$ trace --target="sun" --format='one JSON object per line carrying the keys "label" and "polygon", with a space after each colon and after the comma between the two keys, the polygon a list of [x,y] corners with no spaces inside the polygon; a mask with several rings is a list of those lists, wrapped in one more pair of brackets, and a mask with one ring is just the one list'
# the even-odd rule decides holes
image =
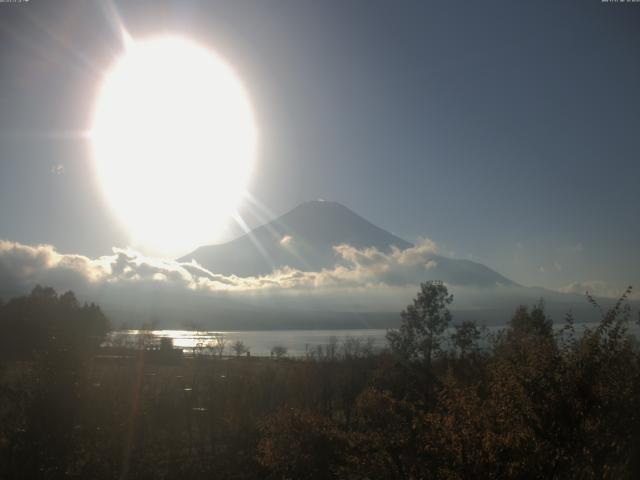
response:
{"label": "sun", "polygon": [[104,78],[95,106],[91,135],[91,143],[99,182],[114,212],[130,231],[134,246],[155,254],[176,255],[188,253],[192,249],[212,241],[233,214],[244,195],[255,163],[257,135],[253,112],[247,93],[238,77],[225,61],[209,50],[185,38],[168,36],[141,40],[129,40],[123,53],[115,62]]}

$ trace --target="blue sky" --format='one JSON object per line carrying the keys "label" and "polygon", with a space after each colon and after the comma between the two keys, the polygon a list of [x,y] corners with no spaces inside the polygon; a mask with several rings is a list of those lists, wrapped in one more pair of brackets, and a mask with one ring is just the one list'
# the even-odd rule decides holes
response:
{"label": "blue sky", "polygon": [[[242,77],[255,109],[261,137],[259,160],[250,190],[255,197],[277,215],[305,200],[321,197],[341,202],[373,222],[412,242],[422,235],[436,240],[443,252],[483,262],[519,283],[557,288],[570,283],[598,280],[618,288],[633,283],[640,288],[638,156],[640,149],[640,4],[603,4],[599,0],[540,2],[479,1],[475,2],[281,1],[229,2],[122,2],[114,5],[133,36],[164,32],[186,34],[222,54]],[[100,79],[118,49],[115,34],[101,2],[30,2],[0,6],[0,238],[31,244],[49,242],[65,253],[108,254],[113,246],[127,246],[127,233],[114,217],[100,193],[86,141],[72,134],[86,129]],[[259,221],[244,211],[250,226]],[[234,235],[232,230],[221,233],[220,240]]]}

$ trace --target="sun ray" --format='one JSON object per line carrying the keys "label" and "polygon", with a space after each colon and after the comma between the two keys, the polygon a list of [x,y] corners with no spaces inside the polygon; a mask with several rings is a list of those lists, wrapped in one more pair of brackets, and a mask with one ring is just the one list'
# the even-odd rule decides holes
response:
{"label": "sun ray", "polygon": [[232,217],[235,221],[243,230],[248,237],[256,247],[260,253],[264,258],[267,262],[272,270],[276,269],[275,263],[268,253],[260,243],[253,233],[253,232],[239,214],[235,212]]}
{"label": "sun ray", "polygon": [[[280,232],[275,231],[271,225],[273,219],[278,217],[253,196],[248,191],[245,196],[249,202],[248,206],[251,210],[251,212],[264,226],[268,228],[271,234],[276,238],[280,236]],[[294,247],[286,246],[287,250],[303,265],[306,271],[314,270],[309,263]],[[293,228],[280,222],[278,224],[282,226],[283,230],[292,235],[298,243],[304,241]]]}
{"label": "sun ray", "polygon": [[100,4],[104,17],[115,35],[121,43],[120,47],[125,49],[132,44],[133,40],[126,28],[117,8],[113,1],[108,0]]}

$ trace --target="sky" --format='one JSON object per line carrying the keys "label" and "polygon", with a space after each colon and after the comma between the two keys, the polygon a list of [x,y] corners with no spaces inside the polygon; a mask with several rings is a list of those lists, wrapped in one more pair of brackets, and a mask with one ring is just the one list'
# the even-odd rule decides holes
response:
{"label": "sky", "polygon": [[[435,240],[444,254],[480,261],[520,284],[558,289],[577,283],[597,282],[614,289],[640,284],[640,192],[638,188],[640,139],[640,3],[603,3],[598,0],[533,2],[487,1],[467,2],[389,1],[184,1],[86,2],[35,0],[0,4],[0,239],[31,245],[52,244],[59,252],[95,256],[111,254],[113,247],[127,247],[130,239],[100,191],[88,143],[79,133],[87,130],[102,77],[120,48],[113,12],[133,37],[166,33],[185,35],[219,53],[241,77],[251,99],[260,136],[258,157],[249,192],[276,216],[307,200],[321,198],[340,202],[376,224],[413,243],[423,236]],[[233,238],[240,230],[230,227],[211,243]],[[242,206],[241,213],[251,227],[261,222]]]}

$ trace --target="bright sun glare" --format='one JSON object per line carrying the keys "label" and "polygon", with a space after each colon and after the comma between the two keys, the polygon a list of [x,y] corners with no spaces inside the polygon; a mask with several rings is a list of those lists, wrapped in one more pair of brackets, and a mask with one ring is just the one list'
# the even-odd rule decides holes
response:
{"label": "bright sun glare", "polygon": [[212,240],[234,212],[246,189],[256,154],[256,129],[249,99],[239,79],[226,63],[210,51],[186,39],[175,37],[163,37],[140,41],[129,41],[125,51],[105,77],[96,105],[91,135],[98,176],[104,192],[117,215],[129,229],[135,246],[146,248],[150,252],[172,255],[183,254]]}

